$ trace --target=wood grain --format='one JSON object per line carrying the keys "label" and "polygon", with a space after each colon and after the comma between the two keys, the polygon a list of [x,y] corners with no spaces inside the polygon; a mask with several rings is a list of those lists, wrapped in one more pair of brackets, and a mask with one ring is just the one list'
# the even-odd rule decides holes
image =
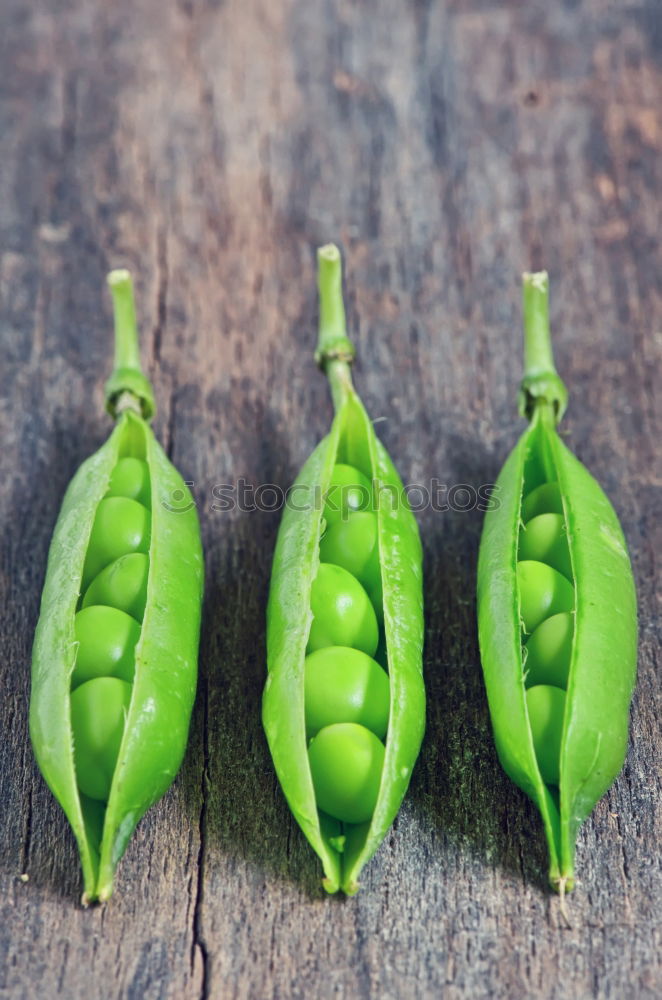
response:
{"label": "wood grain", "polygon": [[[660,917],[659,603],[662,328],[658,254],[662,27],[659,3],[577,0],[548,4],[482,0],[325,2],[246,0],[116,0],[7,0],[2,4],[0,102],[1,543],[2,673],[0,804],[0,995],[4,997],[241,998],[654,998],[662,994]],[[519,272],[527,268],[549,268],[557,363],[572,392],[566,439],[613,498],[631,548],[642,615],[639,678],[632,716],[632,743],[625,771],[581,831],[571,929],[545,887],[542,830],[532,807],[500,771],[493,749],[478,657],[474,597],[480,512],[420,513],[426,555],[428,732],[406,805],[352,901],[323,898],[317,863],[291,819],[273,774],[258,715],[265,666],[264,609],[278,513],[211,510],[215,483],[288,484],[329,423],[331,402],[312,360],[316,318],[314,248],[333,238],[346,257],[349,322],[358,346],[357,384],[405,480],[425,484],[490,484],[520,429],[514,401],[520,372]],[[136,274],[144,357],[160,403],[156,429],[185,478],[194,481],[208,562],[199,692],[186,763],[170,794],[143,820],[121,866],[116,895],[108,907],[82,911],[74,839],[34,765],[27,735],[30,651],[49,540],[67,480],[109,431],[101,400],[112,351],[104,271],[122,264]]]}

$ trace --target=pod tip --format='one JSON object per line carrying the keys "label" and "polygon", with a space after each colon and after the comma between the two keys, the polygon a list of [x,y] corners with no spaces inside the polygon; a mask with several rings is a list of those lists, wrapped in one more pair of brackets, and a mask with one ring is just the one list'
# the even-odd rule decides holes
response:
{"label": "pod tip", "polygon": [[112,288],[130,281],[131,277],[130,272],[126,269],[114,269],[107,274],[107,284]]}
{"label": "pod tip", "polygon": [[322,879],[322,885],[324,889],[328,894],[332,895],[338,892],[339,888],[339,881],[335,878],[331,878],[327,876]]}
{"label": "pod tip", "polygon": [[567,908],[566,899],[566,889],[572,887],[572,880],[567,877],[560,877],[558,881],[557,889],[559,902],[559,908],[560,914],[568,929],[572,929],[573,925]]}
{"label": "pod tip", "polygon": [[541,292],[547,292],[549,285],[549,278],[547,270],[536,272],[524,272],[522,276],[523,283],[532,287]]}
{"label": "pod tip", "polygon": [[334,262],[340,259],[340,252],[337,246],[332,243],[328,243],[318,249],[317,253],[318,259],[330,262]]}

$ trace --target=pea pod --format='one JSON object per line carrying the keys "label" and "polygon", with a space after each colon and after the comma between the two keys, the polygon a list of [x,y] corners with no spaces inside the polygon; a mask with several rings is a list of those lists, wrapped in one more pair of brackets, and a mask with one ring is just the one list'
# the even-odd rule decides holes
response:
{"label": "pea pod", "polygon": [[626,544],[616,514],[598,483],[565,445],[555,429],[566,407],[567,392],[554,367],[549,330],[547,273],[524,274],[525,373],[520,393],[520,412],[530,423],[508,458],[496,483],[498,504],[486,514],[480,549],[478,571],[478,621],[481,656],[496,745],[501,763],[511,778],[531,797],[541,813],[548,847],[550,884],[562,894],[573,888],[577,829],[619,773],[626,754],[629,706],[636,678],[637,623],[635,590]]}
{"label": "pea pod", "polygon": [[107,407],[117,424],[106,443],[80,467],[67,489],[53,536],[33,649],[30,730],[35,755],[45,780],[65,812],[77,840],[84,881],[83,904],[111,896],[115,869],[141,816],[170,786],[184,754],[196,686],[203,566],[198,520],[189,490],[157,442],[148,423],[154,412],[152,388],[140,369],[132,286],[127,271],[113,271],[108,278],[115,306],[116,363],[106,387]]}
{"label": "pea pod", "polygon": [[355,894],[361,869],[378,848],[395,817],[407,789],[424,731],[422,556],[417,527],[399,477],[352,384],[350,370],[354,349],[346,335],[341,286],[341,260],[336,246],[319,249],[320,336],[316,358],[329,379],[336,413],[330,431],[307,460],[291,489],[277,539],[267,613],[268,676],[263,699],[263,723],[279,780],[294,816],[323,865],[325,890]]}

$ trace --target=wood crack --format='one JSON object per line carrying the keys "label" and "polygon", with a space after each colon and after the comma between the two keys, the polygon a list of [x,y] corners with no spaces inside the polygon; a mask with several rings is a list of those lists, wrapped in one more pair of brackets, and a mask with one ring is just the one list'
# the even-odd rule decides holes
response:
{"label": "wood crack", "polygon": [[157,279],[156,319],[153,331],[153,355],[155,364],[161,365],[161,354],[162,336],[167,322],[167,300],[169,276],[168,257],[168,239],[166,227],[161,227],[157,230],[156,249]]}
{"label": "wood crack", "polygon": [[209,769],[209,746],[208,691],[205,678],[203,690],[204,705],[203,714],[203,763],[201,781],[201,804],[198,822],[199,838],[199,846],[197,862],[197,877],[192,922],[191,968],[193,972],[197,954],[201,963],[200,1000],[207,1000],[210,995],[209,954],[203,930],[203,913],[202,915],[205,869],[204,860],[206,841],[207,811],[207,793]]}
{"label": "wood crack", "polygon": [[28,868],[30,851],[32,836],[32,823],[33,801],[32,789],[31,787],[28,797],[25,826],[25,830],[22,843],[21,864],[21,874],[26,873]]}
{"label": "wood crack", "polygon": [[166,422],[164,437],[164,449],[170,461],[176,465],[173,458],[177,407],[177,391],[173,390],[168,411],[167,424]]}

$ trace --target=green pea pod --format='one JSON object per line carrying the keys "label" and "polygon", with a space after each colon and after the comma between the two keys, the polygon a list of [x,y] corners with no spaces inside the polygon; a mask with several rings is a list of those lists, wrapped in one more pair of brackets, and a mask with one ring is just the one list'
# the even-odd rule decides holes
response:
{"label": "green pea pod", "polygon": [[[424,733],[425,694],[422,676],[423,613],[422,590],[422,555],[417,527],[397,473],[353,387],[349,370],[354,350],[346,335],[341,286],[341,260],[335,245],[318,250],[320,306],[320,338],[316,357],[329,378],[336,413],[328,436],[322,440],[303,467],[288,495],[275,550],[267,615],[268,677],[263,698],[263,723],[279,780],[294,816],[324,866],[324,888],[332,894],[340,889],[351,895],[357,891],[359,873],[378,848],[395,817],[406,792]],[[304,686],[304,665],[312,624],[311,591],[320,566],[320,539],[326,527],[322,505],[338,462],[358,469],[373,485],[376,517],[383,618],[382,637],[390,687],[388,726],[383,764],[374,808],[368,822],[344,823],[319,811],[307,750]]]}
{"label": "green pea pod", "polygon": [[[47,571],[33,650],[30,731],[35,755],[46,782],[66,813],[79,847],[84,883],[83,904],[110,898],[115,869],[141,816],[170,786],[183,759],[196,686],[198,642],[203,581],[203,561],[197,516],[190,492],[156,440],[148,423],[155,410],[151,388],[140,369],[131,281],[127,272],[117,271],[108,275],[115,305],[116,365],[107,387],[108,408],[118,422],[106,443],[79,468],[66,492],[50,548]],[[83,594],[83,570],[97,516],[103,497],[130,494],[121,484],[114,489],[113,470],[126,468],[128,459],[136,459],[134,471],[145,475],[134,491],[149,508],[143,519],[150,523],[149,544],[110,563]],[[138,642],[124,651],[114,676],[103,658],[116,657],[121,637],[98,629],[99,613],[107,614]],[[91,635],[80,638],[76,621],[87,600],[93,617]],[[76,687],[77,658],[84,648],[94,675]],[[86,795],[79,785],[106,780],[109,788]],[[95,746],[98,730],[110,732],[108,745]],[[131,597],[132,586],[137,592],[128,612],[117,609]],[[114,722],[111,715],[119,697],[123,700]],[[122,501],[139,507],[137,500]]]}
{"label": "green pea pod", "polygon": [[496,485],[497,505],[486,513],[478,564],[478,619],[481,656],[496,745],[504,770],[532,799],[541,813],[549,852],[549,883],[562,894],[573,888],[577,830],[622,768],[627,746],[629,706],[635,684],[637,636],[636,595],[626,544],[616,514],[600,486],[562,441],[555,428],[566,407],[567,393],[554,367],[549,330],[547,273],[524,274],[525,375],[520,394],[520,411],[530,422],[502,469]]}

